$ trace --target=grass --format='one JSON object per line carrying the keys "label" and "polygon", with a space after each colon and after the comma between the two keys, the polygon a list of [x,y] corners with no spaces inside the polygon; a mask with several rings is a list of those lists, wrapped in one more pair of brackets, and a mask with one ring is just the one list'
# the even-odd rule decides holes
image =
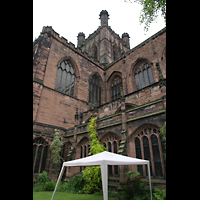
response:
{"label": "grass", "polygon": [[[57,190],[54,196],[53,200],[103,200],[103,196],[92,195],[86,194],[76,194],[64,192],[59,192]],[[33,200],[51,200],[53,193],[53,191],[45,191],[41,192],[33,192]]]}

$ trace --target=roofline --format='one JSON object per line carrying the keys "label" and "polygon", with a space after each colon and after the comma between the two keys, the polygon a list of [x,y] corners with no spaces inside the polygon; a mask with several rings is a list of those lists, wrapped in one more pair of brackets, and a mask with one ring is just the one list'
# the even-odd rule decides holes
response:
{"label": "roofline", "polygon": [[106,70],[116,63],[117,62],[124,58],[126,56],[133,52],[139,48],[145,45],[152,40],[156,38],[165,32],[166,32],[166,27],[165,27],[159,31],[142,42],[125,53],[120,57],[109,64],[103,69]]}
{"label": "roofline", "polygon": [[51,37],[64,45],[68,48],[75,52],[76,53],[89,61],[93,64],[95,65],[102,70],[104,70],[104,66],[98,62],[96,61],[85,52],[81,52],[83,51],[79,48],[74,46],[76,45],[72,44],[74,43],[68,42],[68,40],[62,36],[60,37],[58,33],[51,27],[53,26],[43,26],[43,27],[42,31],[37,39],[33,42],[33,46],[35,46],[38,41],[39,37],[45,35],[43,34],[47,34],[49,38],[50,37]]}

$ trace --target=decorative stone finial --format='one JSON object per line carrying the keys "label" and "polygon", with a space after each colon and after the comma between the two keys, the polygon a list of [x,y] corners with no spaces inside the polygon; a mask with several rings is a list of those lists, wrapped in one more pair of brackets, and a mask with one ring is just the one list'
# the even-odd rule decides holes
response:
{"label": "decorative stone finial", "polygon": [[109,16],[108,12],[106,10],[102,10],[100,13],[99,17],[100,16],[99,20],[100,18],[101,20],[101,26],[105,25],[108,26],[108,22]]}

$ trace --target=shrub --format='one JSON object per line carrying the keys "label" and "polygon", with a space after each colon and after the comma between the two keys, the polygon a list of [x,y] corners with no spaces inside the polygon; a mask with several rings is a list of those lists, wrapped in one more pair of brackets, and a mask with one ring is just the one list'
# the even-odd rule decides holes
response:
{"label": "shrub", "polygon": [[44,191],[54,191],[56,184],[55,182],[51,181],[52,182],[45,183],[44,187]]}
{"label": "shrub", "polygon": [[40,191],[44,191],[44,187],[45,183],[49,181],[49,179],[47,175],[47,173],[48,172],[44,171],[38,175],[37,180],[33,188],[33,191],[39,192]]}
{"label": "shrub", "polygon": [[[108,193],[108,197],[115,198],[119,197],[118,196],[118,192],[113,191],[111,188],[109,188]],[[102,194],[103,196],[103,193]]]}
{"label": "shrub", "polygon": [[42,184],[36,183],[34,187],[33,188],[34,193],[35,192],[39,192],[44,190],[44,185]]}
{"label": "shrub", "polygon": [[153,195],[155,198],[155,200],[166,200],[166,188],[162,190],[161,190],[157,188],[153,188]]}
{"label": "shrub", "polygon": [[87,167],[83,172],[83,178],[87,184],[84,186],[83,190],[84,190],[86,194],[97,192],[99,192],[102,188],[101,171],[100,166],[96,166],[92,167]]}
{"label": "shrub", "polygon": [[79,193],[83,193],[83,189],[85,182],[82,176],[81,177],[75,176],[74,175],[72,179],[69,183],[68,181],[67,188],[67,190],[73,192]]}
{"label": "shrub", "polygon": [[44,171],[38,175],[37,179],[39,184],[46,184],[44,183],[49,181],[48,175],[47,177],[47,173],[44,169]]}
{"label": "shrub", "polygon": [[150,193],[149,189],[145,186],[147,184],[140,181],[142,180],[137,176],[141,174],[138,172],[128,172],[128,176],[127,183],[125,185],[121,185],[122,192],[120,194],[120,199],[138,200],[146,200],[150,199]]}
{"label": "shrub", "polygon": [[67,182],[63,182],[61,181],[58,186],[57,191],[62,192],[66,192],[70,190],[68,190],[69,186],[68,188],[68,183]]}

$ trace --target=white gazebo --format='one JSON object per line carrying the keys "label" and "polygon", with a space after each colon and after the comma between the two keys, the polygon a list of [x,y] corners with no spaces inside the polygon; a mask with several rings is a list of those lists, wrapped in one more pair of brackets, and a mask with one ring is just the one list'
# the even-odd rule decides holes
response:
{"label": "white gazebo", "polygon": [[103,194],[104,200],[108,200],[108,165],[147,165],[148,167],[148,173],[150,190],[151,200],[152,200],[152,190],[151,185],[150,168],[149,161],[147,160],[139,159],[131,157],[121,155],[105,151],[88,157],[78,159],[66,162],[63,163],[57,182],[51,199],[52,200],[54,196],[59,183],[61,179],[62,175],[64,171],[64,167],[75,166],[101,166],[102,186],[103,190]]}

